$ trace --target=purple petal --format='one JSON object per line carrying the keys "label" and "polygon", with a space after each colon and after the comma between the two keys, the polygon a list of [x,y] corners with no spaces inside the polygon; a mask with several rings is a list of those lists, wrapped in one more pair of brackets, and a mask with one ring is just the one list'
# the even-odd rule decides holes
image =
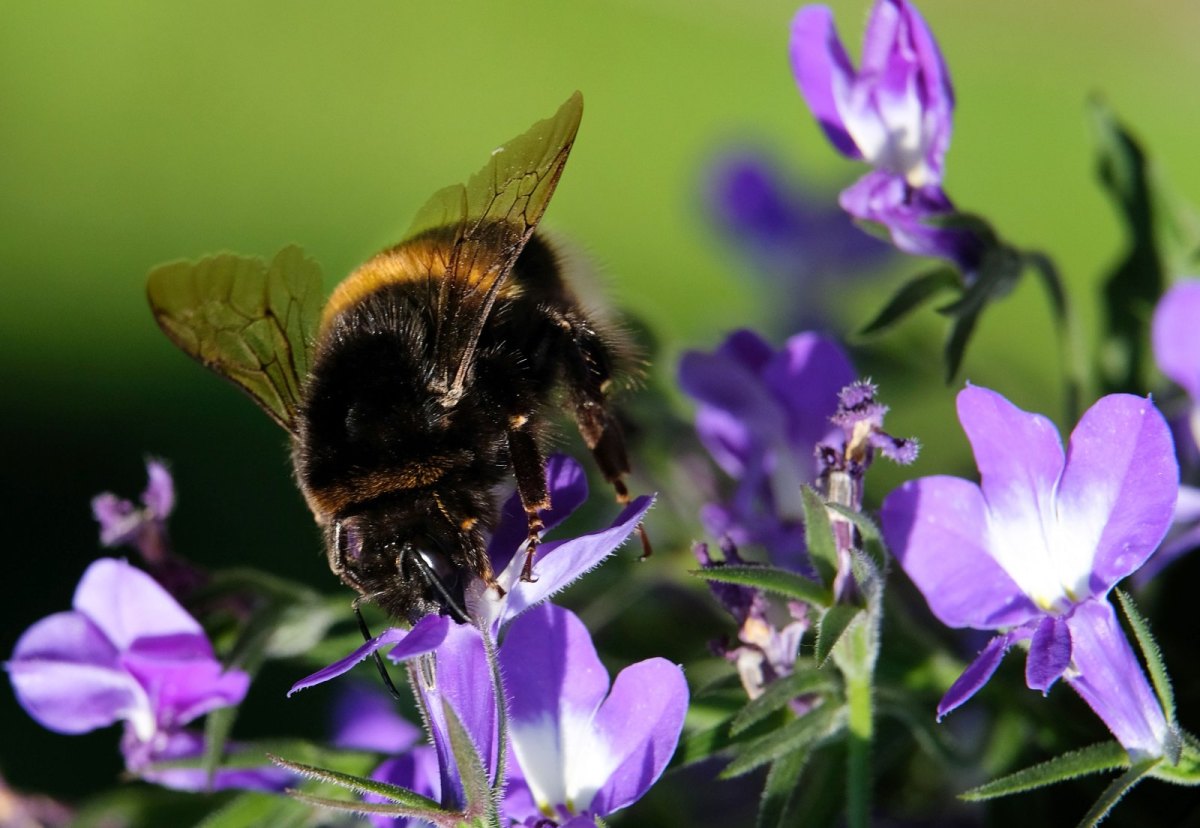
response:
{"label": "purple petal", "polygon": [[[578,462],[566,455],[556,454],[547,459],[546,466],[547,489],[551,499],[551,509],[538,511],[547,532],[552,529],[572,514],[588,497],[588,485],[586,475]],[[515,552],[528,537],[528,519],[518,493],[514,492],[504,503],[496,526],[488,545],[488,554],[494,571],[501,571],[507,566]]]}
{"label": "purple petal", "polygon": [[662,659],[650,659],[623,670],[609,693],[608,675],[597,655],[586,628],[572,612],[546,603],[514,622],[499,652],[512,702],[510,711],[513,744],[525,781],[543,813],[562,808],[605,816],[639,798],[659,776],[674,751],[687,707],[687,687],[679,668]]}
{"label": "purple petal", "polygon": [[73,603],[75,609],[90,618],[118,649],[127,649],[135,639],[155,637],[191,637],[193,647],[211,655],[211,648],[201,626],[152,577],[122,560],[107,558],[95,561],[86,570],[76,590]]}
{"label": "purple petal", "polygon": [[1020,624],[1038,615],[1039,611],[993,558],[986,545],[987,508],[979,488],[970,482],[953,477],[935,476],[907,482],[886,497],[881,510],[881,521],[885,540],[902,567],[926,598],[932,612],[947,626],[992,629]]}
{"label": "purple petal", "polygon": [[[1072,534],[1072,543],[1060,546],[1059,555],[1074,553],[1078,560],[1067,563],[1068,568],[1091,575],[1087,588],[1090,595],[1103,595],[1118,581],[1137,569],[1154,551],[1170,527],[1178,494],[1179,473],[1169,427],[1149,399],[1122,394],[1105,396],[1086,411],[1071,436],[1067,462],[1057,496],[1059,523]],[[1078,594],[1080,601],[1089,595]]]}
{"label": "purple petal", "polygon": [[1064,672],[1070,663],[1072,651],[1072,643],[1067,623],[1063,619],[1047,615],[1038,625],[1032,637],[1026,664],[1026,681],[1028,686],[1045,694]]}
{"label": "purple petal", "polygon": [[429,684],[420,674],[417,684],[437,752],[441,777],[440,788],[447,796],[443,803],[453,807],[465,806],[465,796],[451,743],[444,704],[451,708],[462,724],[480,757],[490,779],[497,770],[499,732],[496,705],[497,689],[494,685],[481,631],[467,624],[452,624],[435,655],[435,681]]}
{"label": "purple petal", "polygon": [[438,647],[446,637],[452,622],[448,617],[439,615],[426,615],[409,630],[389,628],[358,648],[348,656],[296,682],[288,692],[288,696],[344,674],[379,649],[392,644],[397,644],[388,655],[389,659],[398,662],[432,651]]}
{"label": "purple petal", "polygon": [[341,748],[373,751],[381,753],[396,754],[409,748],[421,738],[421,730],[396,712],[396,701],[364,684],[350,684],[342,688],[333,709],[334,729],[333,745]]}
{"label": "purple petal", "polygon": [[239,704],[249,688],[249,676],[238,669],[225,670],[213,657],[191,658],[164,657],[160,654],[141,652],[135,649],[122,655],[121,662],[124,669],[138,681],[145,690],[160,727],[171,729],[185,724],[214,709]]}
{"label": "purple petal", "polygon": [[139,717],[146,729],[153,728],[153,713],[139,684],[119,666],[116,649],[82,613],[64,612],[49,616],[30,627],[17,642],[12,659],[6,666],[19,702],[31,716],[46,728],[61,733],[75,734],[106,726],[125,718]]}
{"label": "purple petal", "polygon": [[597,792],[591,804],[592,812],[606,816],[638,800],[657,780],[675,751],[688,705],[688,688],[681,669],[665,659],[653,658],[630,666],[619,673],[610,694],[594,719],[598,742],[620,763]]}
{"label": "purple petal", "polygon": [[786,419],[779,403],[759,379],[757,374],[729,354],[720,352],[709,354],[690,350],[682,356],[679,371],[679,383],[682,390],[699,402],[696,417],[696,428],[698,436],[719,466],[732,477],[740,477],[750,459],[770,447],[786,445]]}
{"label": "purple petal", "polygon": [[122,545],[133,540],[144,524],[144,517],[141,511],[130,501],[120,498],[114,494],[105,492],[94,497],[91,502],[93,516],[100,526],[100,541],[103,546],[110,547]]}
{"label": "purple petal", "polygon": [[1104,600],[1090,600],[1079,605],[1067,621],[1073,643],[1073,671],[1066,675],[1067,682],[1092,708],[1135,761],[1164,754],[1168,731],[1164,713],[1109,603]]}
{"label": "purple petal", "polygon": [[493,632],[500,630],[519,614],[556,593],[593,568],[610,555],[629,538],[654,501],[653,496],[646,495],[637,498],[627,505],[607,529],[570,539],[543,544],[538,548],[534,566],[535,582],[522,581],[519,577],[523,562],[517,555],[497,580],[506,591],[506,595],[498,600],[493,590],[486,590],[481,597],[468,595],[468,604],[472,613],[484,619]]}
{"label": "purple petal", "polygon": [[[371,775],[372,779],[400,786],[437,801],[441,801],[441,789],[436,752],[431,746],[421,745],[402,755],[391,758],[380,765]],[[408,826],[426,826],[426,822],[368,814],[368,818],[372,824],[381,828],[404,828]],[[363,800],[373,803],[384,803],[389,801],[372,794],[366,794]]]}
{"label": "purple petal", "polygon": [[1186,391],[1193,401],[1200,402],[1200,323],[1200,280],[1186,280],[1177,283],[1162,296],[1155,310],[1152,325],[1152,340],[1155,359],[1162,373]]}
{"label": "purple petal", "polygon": [[1143,587],[1160,571],[1177,558],[1200,546],[1200,488],[1180,485],[1172,526],[1159,548],[1135,574],[1134,581],[1139,589]]}
{"label": "purple petal", "polygon": [[572,612],[547,603],[537,606],[512,623],[499,654],[510,700],[510,736],[523,776],[538,806],[543,810],[570,803],[577,811],[586,809],[599,785],[608,779],[584,781],[590,786],[583,790],[571,775],[574,768],[594,765],[601,757],[572,755],[572,751],[586,751],[591,745],[578,743],[590,729],[592,719],[609,689],[609,677],[595,650],[587,629]]}
{"label": "purple petal", "polygon": [[984,240],[967,228],[939,226],[932,221],[952,215],[954,206],[936,184],[915,189],[897,174],[881,170],[868,173],[840,194],[839,202],[843,209],[858,219],[878,223],[887,229],[896,248],[912,255],[937,257],[950,261],[966,274],[973,274],[980,266],[985,248]]}
{"label": "purple petal", "polygon": [[[147,746],[132,738],[129,731],[121,743],[126,757],[128,770],[143,779],[171,789],[187,791],[212,791],[232,789],[278,791],[296,780],[291,772],[270,764],[265,754],[261,754],[262,767],[219,768],[210,781],[208,772],[199,767],[154,769],[153,764],[189,759],[199,759],[205,752],[205,739],[201,733],[190,731],[179,731],[168,735],[164,744],[156,744],[155,750],[147,750]],[[229,744],[226,750],[231,754],[239,753],[239,745]]]}
{"label": "purple petal", "polygon": [[792,69],[797,83],[812,113],[836,149],[849,158],[860,159],[862,155],[843,120],[839,105],[855,81],[855,72],[834,27],[831,10],[822,6],[803,6],[792,21],[789,51]]}
{"label": "purple petal", "polygon": [[986,684],[999,666],[1013,639],[1011,634],[1006,633],[993,638],[954,683],[939,703],[937,710],[937,717],[939,721],[950,712],[956,709],[967,701]]}
{"label": "purple petal", "polygon": [[761,374],[776,353],[771,345],[757,333],[748,329],[738,329],[727,336],[717,349],[717,353],[730,358],[754,374]]}
{"label": "purple petal", "polygon": [[813,333],[801,333],[790,338],[780,352],[774,355],[762,372],[763,381],[783,402],[787,416],[787,433],[797,457],[811,457],[817,443],[827,440],[832,430],[830,419],[837,409],[839,391],[856,380],[855,371],[843,348],[833,339]]}
{"label": "purple petal", "polygon": [[148,479],[148,486],[141,496],[142,502],[151,513],[152,519],[161,521],[167,519],[173,510],[175,501],[175,492],[172,478],[164,463],[158,460],[148,460],[146,464]]}

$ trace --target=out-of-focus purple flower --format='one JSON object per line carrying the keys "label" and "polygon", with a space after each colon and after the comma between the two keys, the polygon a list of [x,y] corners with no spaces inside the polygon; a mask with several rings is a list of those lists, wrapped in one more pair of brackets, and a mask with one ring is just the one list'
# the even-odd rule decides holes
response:
{"label": "out-of-focus purple flower", "polygon": [[175,496],[173,480],[165,463],[150,458],[146,463],[148,484],[141,496],[140,506],[106,491],[92,499],[92,512],[100,527],[100,541],[106,547],[129,546],[137,551],[150,574],[174,596],[184,601],[197,588],[207,582],[207,575],[172,551],[166,522],[174,508]]}
{"label": "out-of-focus purple flower", "polygon": [[715,537],[729,537],[739,546],[760,545],[766,548],[777,565],[808,572],[804,541],[801,485],[814,482],[821,470],[816,453],[817,444],[837,440],[841,430],[830,421],[838,406],[838,392],[856,378],[848,358],[833,340],[811,333],[795,335],[778,352],[754,332],[743,330],[731,334],[714,353],[689,352],[684,355],[679,371],[680,387],[699,403],[696,416],[697,433],[717,464],[736,482],[732,494],[724,503],[707,505],[701,515],[707,529]]}
{"label": "out-of-focus purple flower", "polygon": [[536,810],[529,813],[512,812],[513,798],[506,799],[506,815],[518,821],[550,816],[558,824],[575,825],[581,816],[589,824],[635,802],[653,785],[674,753],[688,704],[687,684],[679,667],[661,658],[648,659],[621,670],[612,686],[583,623],[570,611],[544,603],[515,620],[499,650],[499,657],[510,702],[509,720],[514,754]]}
{"label": "out-of-focus purple flower", "polygon": [[889,247],[855,226],[846,213],[806,183],[788,175],[765,151],[741,150],[724,153],[712,165],[706,190],[708,208],[716,224],[753,265],[752,271],[765,279],[774,290],[772,299],[777,321],[787,332],[829,326],[830,296],[851,279],[881,266],[888,259]]}
{"label": "out-of-focus purple flower", "polygon": [[[122,560],[101,559],[89,566],[76,590],[71,611],[54,614],[34,624],[21,636],[6,667],[21,705],[42,725],[59,733],[81,733],[119,722],[126,723],[122,747],[129,769],[161,783],[182,787],[204,787],[205,781],[200,771],[152,772],[147,766],[160,761],[201,755],[200,737],[183,729],[187,724],[214,709],[239,703],[248,689],[249,677],[239,670],[224,670],[201,627],[153,578]],[[241,784],[244,778],[231,771],[215,783]]]}
{"label": "out-of-focus purple flower", "polygon": [[895,175],[879,170],[867,174],[841,193],[839,202],[843,209],[857,219],[877,223],[886,227],[896,248],[913,255],[943,258],[955,263],[965,273],[974,273],[981,265],[986,247],[984,241],[970,229],[939,222],[952,215],[956,209],[939,185],[933,184],[917,188]]}
{"label": "out-of-focus purple flower", "polygon": [[[1187,405],[1171,421],[1182,479],[1186,482],[1200,484],[1200,323],[1200,279],[1179,281],[1162,296],[1152,318],[1151,337],[1155,358],[1161,372],[1187,393]],[[1200,546],[1200,488],[1194,485],[1181,485],[1172,527],[1159,549],[1137,576],[1138,584],[1145,583],[1176,558]]]}
{"label": "out-of-focus purple flower", "polygon": [[792,23],[790,50],[793,73],[807,103],[832,144],[846,157],[866,161],[875,170],[842,193],[840,205],[854,217],[886,226],[896,247],[909,253],[950,259],[965,273],[973,273],[982,261],[983,243],[970,229],[937,226],[937,220],[952,215],[955,209],[942,190],[945,155],[950,143],[954,97],[947,69],[934,37],[913,5],[905,0],[877,0],[872,10],[864,40],[860,69],[855,71],[834,27],[831,10],[823,6],[802,6]]}
{"label": "out-of-focus purple flower", "polygon": [[[784,611],[773,606],[761,590],[710,580],[709,586],[715,597],[735,620],[738,628],[736,645],[720,640],[711,643],[715,653],[733,664],[750,700],[759,697],[772,681],[792,673],[804,633],[810,628],[806,608],[801,602],[789,601],[786,606],[787,618],[780,618]],[[698,543],[692,548],[702,569],[718,569],[723,566],[747,565],[729,539],[721,544],[723,560],[714,560],[706,544]],[[805,705],[803,699],[792,703],[797,713],[803,712]]]}
{"label": "out-of-focus purple flower", "polygon": [[100,542],[107,547],[127,545],[135,547],[149,562],[159,561],[166,553],[169,547],[166,535],[166,522],[174,507],[175,497],[173,481],[165,465],[160,460],[150,459],[146,462],[148,486],[141,496],[141,507],[106,491],[92,499],[92,512],[100,527]]}
{"label": "out-of-focus purple flower", "polygon": [[1077,691],[1134,758],[1163,755],[1169,735],[1165,716],[1105,598],[1114,584],[1139,568],[1155,548],[1169,527],[1178,489],[1178,472],[1168,425],[1149,400],[1129,395],[1109,395],[1090,407],[1075,428],[1066,454],[1053,424],[1044,417],[1022,411],[994,391],[969,385],[958,395],[958,415],[972,445],[981,476],[981,484],[946,476],[928,477],[906,483],[886,497],[882,511],[883,533],[899,562],[925,596],[933,613],[948,626],[1001,630],[947,693],[938,708],[941,716],[965,702],[990,678],[1009,646],[1020,640],[1029,640],[1025,679],[1030,687],[1046,692],[1061,676]]}

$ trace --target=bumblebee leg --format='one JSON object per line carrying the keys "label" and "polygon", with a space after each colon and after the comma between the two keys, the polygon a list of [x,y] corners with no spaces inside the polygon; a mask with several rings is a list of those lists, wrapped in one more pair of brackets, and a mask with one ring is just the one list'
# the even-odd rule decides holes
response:
{"label": "bumblebee leg", "polygon": [[550,500],[545,481],[545,463],[533,432],[529,427],[529,420],[526,415],[512,417],[508,434],[509,453],[518,489],[528,520],[528,544],[521,580],[528,582],[537,581],[532,572],[533,561],[544,525],[538,511],[550,508]]}
{"label": "bumblebee leg", "polygon": [[[609,347],[585,320],[564,314],[557,320],[568,336],[566,379],[574,406],[575,417],[580,433],[606,480],[613,486],[619,503],[628,503],[630,498],[623,478],[630,470],[623,432],[617,419],[608,408],[607,392],[612,376],[612,359]],[[643,525],[639,522],[637,529],[643,548],[643,559],[652,555],[652,548]]]}

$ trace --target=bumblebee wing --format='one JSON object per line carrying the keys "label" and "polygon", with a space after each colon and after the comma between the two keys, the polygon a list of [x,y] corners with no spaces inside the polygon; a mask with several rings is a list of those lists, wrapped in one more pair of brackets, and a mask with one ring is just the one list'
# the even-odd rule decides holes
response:
{"label": "bumblebee wing", "polygon": [[167,336],[184,352],[246,392],[279,424],[293,433],[303,380],[307,375],[322,302],[321,280],[318,265],[293,246],[282,249],[270,262],[225,253],[192,262],[176,262],[160,266],[149,273],[147,294],[155,319]]}
{"label": "bumblebee wing", "polygon": [[437,380],[450,406],[463,394],[473,361],[476,345],[495,300],[514,263],[542,217],[564,167],[576,135],[582,112],[582,95],[576,91],[550,119],[537,122],[523,134],[494,150],[488,163],[464,185],[448,187],[435,194],[419,212],[408,235],[409,239],[433,232],[447,240],[434,269],[445,273],[430,290],[435,292],[438,311],[435,356],[438,373]]}

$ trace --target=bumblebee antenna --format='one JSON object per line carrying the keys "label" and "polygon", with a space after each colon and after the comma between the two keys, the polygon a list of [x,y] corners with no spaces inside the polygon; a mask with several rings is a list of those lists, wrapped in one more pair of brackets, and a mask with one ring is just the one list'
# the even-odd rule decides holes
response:
{"label": "bumblebee antenna", "polygon": [[[373,653],[374,661],[384,685],[394,699],[401,700],[401,696],[389,674],[383,661],[378,651]],[[353,603],[354,612],[364,641],[370,641],[373,637],[362,615],[358,600]]]}
{"label": "bumblebee antenna", "polygon": [[469,623],[469,617],[465,611],[452,595],[424,557],[410,544],[406,543],[402,549],[402,554],[407,553],[423,576],[429,586],[433,588],[442,599],[444,607],[455,621],[461,623]]}

